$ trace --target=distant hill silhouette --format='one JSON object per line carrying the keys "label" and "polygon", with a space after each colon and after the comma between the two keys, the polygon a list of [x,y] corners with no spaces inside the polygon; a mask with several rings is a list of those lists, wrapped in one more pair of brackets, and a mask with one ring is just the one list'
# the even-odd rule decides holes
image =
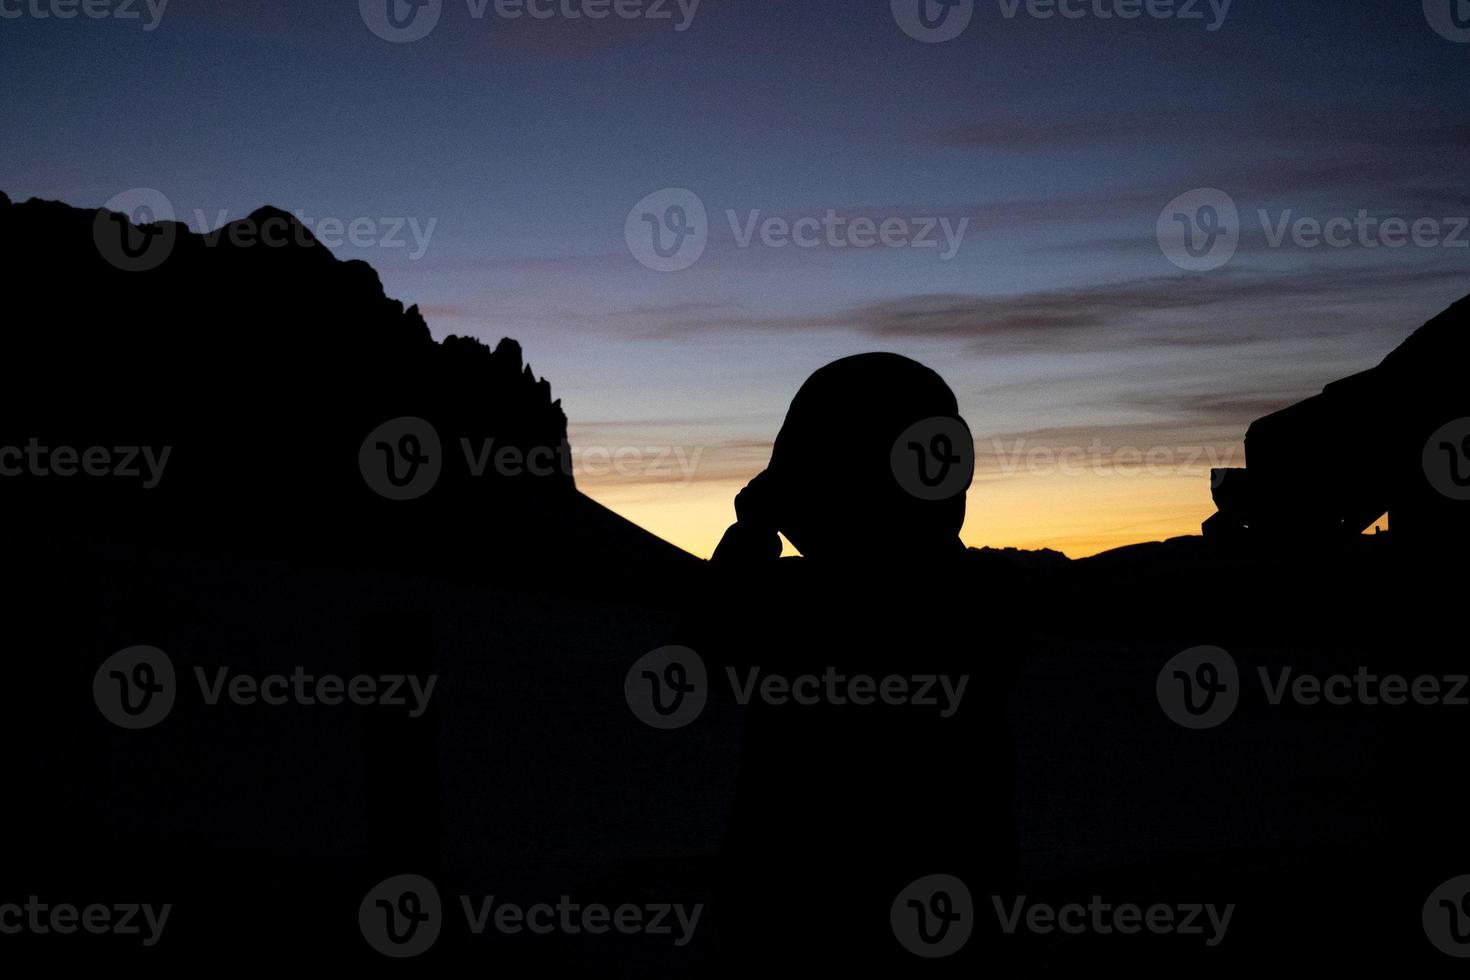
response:
{"label": "distant hill silhouette", "polygon": [[[452,336],[436,343],[419,310],[386,296],[376,272],[364,261],[340,261],[289,213],[265,207],[206,236],[173,222],[134,224],[127,216],[38,200],[16,203],[0,194],[0,258],[7,270],[6,307],[12,327],[0,342],[5,362],[18,368],[0,392],[0,447],[70,447],[59,468],[78,470],[86,451],[138,447],[170,451],[160,479],[56,475],[57,466],[21,461],[20,472],[0,480],[0,498],[37,516],[37,530],[55,538],[181,549],[209,556],[279,556],[517,583],[567,584],[572,565],[591,582],[607,582],[610,567],[675,568],[694,559],[579,494],[571,474],[564,413],[546,381],[536,379],[515,340],[503,340],[493,351],[475,339]],[[428,452],[416,429],[404,443],[400,418],[424,419],[439,438],[439,474],[413,499],[390,499],[371,485],[391,459],[402,475],[415,472],[400,450]]]}
{"label": "distant hill silhouette", "polygon": [[1013,564],[1020,570],[1034,572],[1049,572],[1064,568],[1070,564],[1071,559],[1063,553],[1052,549],[1028,550],[1011,547],[995,548],[989,546],[971,550],[996,560]]}

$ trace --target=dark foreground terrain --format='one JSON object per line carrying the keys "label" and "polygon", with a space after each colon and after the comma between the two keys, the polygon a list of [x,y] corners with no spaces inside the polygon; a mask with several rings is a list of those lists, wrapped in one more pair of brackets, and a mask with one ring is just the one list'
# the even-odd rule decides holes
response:
{"label": "dark foreground terrain", "polygon": [[[274,250],[204,244],[182,232],[155,270],[119,269],[95,236],[138,231],[58,204],[0,202],[0,260],[18,275],[0,446],[172,447],[174,468],[149,490],[124,477],[65,480],[30,472],[0,481],[8,521],[4,795],[0,927],[41,903],[127,914],[141,931],[54,928],[0,935],[6,965],[149,962],[213,970],[240,964],[390,969],[359,918],[380,882],[407,873],[430,879],[441,901],[438,941],[405,967],[501,971],[580,967],[606,976],[718,975],[724,959],[716,885],[741,733],[742,710],[716,702],[688,726],[659,731],[632,711],[623,685],[635,660],[675,638],[684,608],[713,586],[709,568],[583,498],[568,472],[536,476],[450,472],[418,499],[389,499],[359,452],[388,420],[422,418],[449,444],[472,435],[528,452],[565,446],[565,418],[514,346],[432,341],[419,315],[384,297],[369,268],[336,262],[318,246]],[[1462,945],[1470,908],[1430,896],[1470,868],[1463,827],[1464,639],[1459,539],[1419,526],[1414,535],[1253,535],[1246,526],[1076,561],[1011,555],[1023,601],[941,611],[967,624],[976,684],[1001,652],[1022,657],[1011,705],[1022,876],[1017,895],[974,895],[972,964],[1009,975],[1058,974],[1118,965],[1212,975],[1256,965],[1303,970],[1347,965],[1445,972],[1457,964],[1434,944]],[[596,935],[470,928],[490,897],[497,903],[700,908],[686,929]],[[1106,927],[1118,906],[1174,910],[1151,928],[1000,928],[1012,910],[1075,905]],[[1182,708],[1183,680],[1217,681],[1230,667],[1233,710]],[[373,678],[374,703],[322,703],[322,678]],[[252,683],[299,676],[308,693],[268,704]],[[110,659],[141,645],[166,656],[174,683],[138,661]],[[1285,668],[1309,684],[1273,701]],[[771,904],[822,902],[823,895],[770,894]],[[139,903],[169,914],[151,936]],[[1022,651],[996,651],[996,635],[1021,636]],[[163,715],[140,691],[169,687]],[[942,962],[914,957],[915,975]]]}

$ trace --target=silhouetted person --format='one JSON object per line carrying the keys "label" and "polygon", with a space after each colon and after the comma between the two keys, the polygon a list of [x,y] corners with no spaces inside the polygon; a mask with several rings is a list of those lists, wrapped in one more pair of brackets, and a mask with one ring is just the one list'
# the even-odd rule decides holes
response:
{"label": "silhouetted person", "polygon": [[[735,809],[725,850],[721,908],[725,954],[739,966],[836,960],[938,968],[902,948],[890,923],[890,908],[905,886],[928,875],[952,875],[966,883],[983,921],[994,921],[988,898],[1013,878],[1010,753],[1004,720],[1005,694],[1016,652],[1012,624],[1020,616],[1011,575],[958,540],[973,469],[973,444],[950,389],[934,371],[896,354],[866,354],[837,361],[816,372],[798,391],[775,443],[770,465],[736,497],[737,518],[712,558],[717,586],[689,639],[709,664],[713,691],[743,697],[749,689]],[[809,704],[761,696],[768,676],[817,678],[797,691]],[[947,928],[931,909],[903,906],[902,915],[920,918],[932,937]],[[971,958],[982,939],[976,935],[963,952],[942,962],[956,966]],[[803,555],[780,560],[779,530]]]}

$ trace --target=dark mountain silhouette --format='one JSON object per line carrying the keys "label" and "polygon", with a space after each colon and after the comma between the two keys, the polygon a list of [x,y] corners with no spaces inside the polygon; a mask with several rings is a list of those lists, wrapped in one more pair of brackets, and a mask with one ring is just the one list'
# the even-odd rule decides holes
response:
{"label": "dark mountain silhouette", "polygon": [[[599,876],[636,850],[699,851],[710,834],[698,821],[652,834],[662,804],[711,809],[711,789],[632,798],[618,774],[631,762],[654,769],[664,753],[622,703],[621,678],[631,660],[667,640],[680,582],[702,563],[581,495],[567,465],[566,416],[513,340],[433,339],[420,312],[388,297],[367,263],[338,260],[289,214],[267,207],[210,235],[53,202],[0,200],[0,261],[6,269],[5,383],[0,388],[0,505],[8,519],[5,605],[10,621],[0,739],[33,748],[6,772],[0,831],[16,848],[3,901],[28,894],[174,903],[186,925],[160,955],[190,963],[247,935],[263,944],[236,955],[276,959],[284,948],[330,947],[372,961],[353,915],[327,915],[322,925],[268,911],[286,896],[303,907],[355,910],[366,887],[408,868],[436,877],[453,912],[453,890],[522,883],[527,901],[568,890],[596,901]],[[420,716],[386,706],[209,703],[196,679],[222,668],[234,676],[437,677],[434,699]],[[140,644],[163,651],[177,676],[178,706],[155,728],[129,732],[105,719],[92,695],[100,666],[114,653]],[[6,962],[116,958],[116,944],[48,945],[45,938],[0,954]],[[439,468],[429,485],[415,485],[411,460],[436,456]],[[427,422],[440,446],[432,453],[425,428],[384,425],[408,417]],[[502,951],[502,965],[542,953]],[[485,472],[472,472],[461,439]]]}
{"label": "dark mountain silhouette", "polygon": [[[154,487],[145,478],[38,475],[33,467],[0,483],[4,502],[31,512],[47,536],[184,550],[201,555],[275,556],[402,569],[522,585],[564,587],[578,575],[605,585],[628,581],[610,567],[669,570],[693,559],[579,494],[573,482],[564,412],[511,339],[492,350],[475,339],[452,336],[435,343],[419,310],[387,297],[374,270],[362,261],[340,261],[289,213],[268,207],[205,235],[175,223],[133,223],[127,216],[36,200],[15,204],[0,201],[0,258],[8,272],[5,301],[12,326],[0,342],[6,363],[18,367],[0,393],[0,446],[71,447],[79,457],[90,448],[142,447],[170,454]],[[387,499],[371,485],[391,458],[400,475],[410,472],[401,431],[369,434],[400,417],[426,420],[439,441],[437,479],[414,499]]]}

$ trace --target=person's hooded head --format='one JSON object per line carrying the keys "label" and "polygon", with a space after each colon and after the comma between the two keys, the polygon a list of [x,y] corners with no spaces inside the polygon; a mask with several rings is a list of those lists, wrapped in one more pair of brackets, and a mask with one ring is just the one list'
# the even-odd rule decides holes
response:
{"label": "person's hooded head", "polygon": [[965,494],[973,475],[973,441],[950,388],[936,372],[908,358],[889,353],[871,353],[840,359],[818,370],[799,388],[774,445],[769,468],[755,480],[760,511],[806,557],[859,559],[870,556],[935,555],[959,550],[958,534],[965,516]]}

